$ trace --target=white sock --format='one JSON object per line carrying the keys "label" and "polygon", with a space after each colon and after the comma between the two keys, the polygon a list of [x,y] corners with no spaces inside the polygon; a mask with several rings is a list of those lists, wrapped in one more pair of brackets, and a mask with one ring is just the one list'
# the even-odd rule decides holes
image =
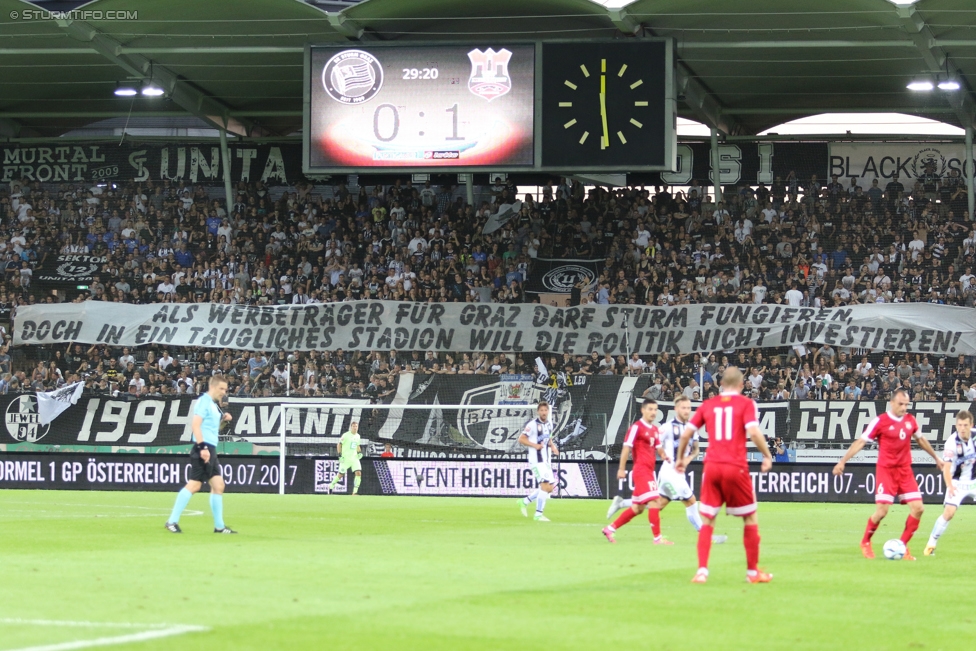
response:
{"label": "white sock", "polygon": [[625,499],[621,501],[620,506],[621,509],[626,509],[631,508],[633,503],[632,499]]}
{"label": "white sock", "polygon": [[536,512],[538,514],[542,514],[544,510],[546,502],[549,497],[549,493],[540,489],[538,492]]}
{"label": "white sock", "polygon": [[929,546],[935,546],[938,540],[948,527],[949,522],[944,519],[943,516],[939,516],[934,525],[928,543]]}
{"label": "white sock", "polygon": [[523,503],[527,505],[536,500],[536,499],[541,491],[540,489],[536,489],[530,493],[525,499],[524,497]]}
{"label": "white sock", "polygon": [[698,502],[686,508],[686,517],[693,527],[698,531],[700,531],[703,525],[699,512]]}

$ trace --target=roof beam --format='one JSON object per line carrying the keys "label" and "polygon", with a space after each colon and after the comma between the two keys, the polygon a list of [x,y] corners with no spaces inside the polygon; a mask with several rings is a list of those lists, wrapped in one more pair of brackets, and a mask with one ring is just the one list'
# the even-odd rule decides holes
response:
{"label": "roof beam", "polygon": [[771,115],[800,114],[817,115],[825,113],[894,113],[917,114],[925,113],[938,114],[954,113],[955,109],[947,107],[886,107],[882,108],[874,107],[867,108],[863,107],[854,108],[850,107],[802,107],[798,108],[788,107],[780,108],[726,108],[725,113],[736,115]]}
{"label": "roof beam", "polygon": [[728,135],[736,134],[741,130],[737,122],[726,111],[701,83],[696,80],[687,65],[680,61],[676,61],[675,70],[675,91],[678,98],[683,101],[701,122],[707,126],[715,128]]}
{"label": "roof beam", "polygon": [[[916,43],[910,40],[856,41],[843,40],[743,41],[729,42],[676,40],[678,50],[731,49],[781,49],[828,48],[833,49],[856,48],[916,48]],[[155,47],[123,46],[118,49],[118,54],[198,54],[202,55],[221,54],[303,54],[304,46],[255,46],[237,45],[233,46],[189,46]],[[99,52],[93,48],[85,47],[61,48],[34,48],[0,47],[0,55],[27,56],[55,55],[93,55]],[[965,47],[976,48],[976,40],[945,39],[931,42],[935,47]],[[633,17],[627,15],[626,19],[614,24],[624,33],[631,33]],[[352,37],[359,33],[359,29],[353,29],[350,18],[341,22]]]}
{"label": "roof beam", "polygon": [[331,12],[325,11],[326,15],[330,24],[336,32],[349,40],[361,40],[365,32],[365,28],[355,20],[351,19],[342,12]]}
{"label": "roof beam", "polygon": [[[183,110],[171,111],[141,111],[131,113],[127,111],[42,111],[38,112],[22,111],[6,111],[0,110],[0,119],[34,118],[41,119],[63,118],[104,119],[133,115],[143,118],[156,118],[185,117],[194,115]],[[229,111],[230,117],[299,117],[304,114],[299,110],[256,110],[250,111],[244,110],[238,111]]]}
{"label": "roof beam", "polygon": [[[880,142],[894,141],[917,142],[964,142],[964,136],[960,135],[902,134],[783,134],[760,136],[745,135],[741,136],[728,136],[725,142]],[[697,137],[707,141],[707,137]]]}
{"label": "roof beam", "polygon": [[15,120],[0,114],[0,137],[9,140],[20,138],[27,138],[40,136],[40,132],[35,128],[26,126]]}
{"label": "roof beam", "polygon": [[753,41],[687,41],[683,40],[679,42],[679,50],[694,49],[791,49],[814,48],[862,48],[897,47],[911,48],[915,47],[915,42],[908,40],[879,40],[875,41],[831,40],[775,40]]}
{"label": "roof beam", "polygon": [[137,79],[158,83],[175,103],[218,129],[226,129],[238,135],[249,135],[254,126],[249,124],[245,124],[231,117],[230,108],[218,100],[208,96],[196,86],[183,79],[164,66],[155,64],[150,59],[138,54],[124,54],[120,43],[102,33],[83,21],[57,20],[57,24],[73,39],[87,43],[100,54]]}
{"label": "roof beam", "polygon": [[608,10],[608,14],[611,21],[621,32],[633,35],[638,33],[643,28],[640,22],[628,14],[625,8],[614,9]]}
{"label": "roof beam", "polygon": [[[679,101],[683,101],[699,121],[728,135],[739,133],[741,129],[735,119],[723,113],[723,108],[710,91],[696,79],[693,72],[675,53],[675,73],[674,77],[675,93]],[[610,20],[623,34],[634,35],[642,32],[650,37],[655,35],[652,30],[627,13],[625,8],[606,11]]]}
{"label": "roof beam", "polygon": [[972,98],[970,85],[961,71],[952,64],[943,48],[939,46],[932,31],[913,5],[906,7],[896,7],[899,18],[911,37],[930,72],[937,75],[946,74],[959,82],[961,86],[959,91],[945,93],[948,103],[953,107],[962,127],[972,127],[976,118],[976,107]]}
{"label": "roof beam", "polygon": [[0,117],[0,137],[9,138],[14,138],[19,136],[22,130],[22,126],[15,121],[4,117]]}

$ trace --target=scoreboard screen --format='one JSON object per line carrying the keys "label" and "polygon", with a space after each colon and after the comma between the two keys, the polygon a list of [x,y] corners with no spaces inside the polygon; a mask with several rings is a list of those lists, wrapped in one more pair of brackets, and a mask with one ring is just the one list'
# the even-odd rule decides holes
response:
{"label": "scoreboard screen", "polygon": [[334,172],[380,168],[418,169],[531,168],[536,164],[534,148],[535,102],[535,44],[490,44],[463,45],[309,46],[306,59],[305,166],[307,172]]}

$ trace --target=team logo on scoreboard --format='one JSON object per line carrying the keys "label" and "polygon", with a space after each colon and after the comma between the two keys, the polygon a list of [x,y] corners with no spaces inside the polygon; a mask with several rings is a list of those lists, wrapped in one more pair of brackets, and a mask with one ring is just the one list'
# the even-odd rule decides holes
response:
{"label": "team logo on scoreboard", "polygon": [[582,281],[587,285],[591,285],[596,279],[594,272],[588,268],[580,265],[566,264],[552,269],[544,275],[542,281],[543,285],[547,291],[558,293],[566,293]]}
{"label": "team logo on scoreboard", "polygon": [[331,98],[341,103],[350,105],[368,102],[379,92],[383,83],[383,70],[379,61],[370,53],[360,50],[344,50],[331,58],[324,67],[322,75],[323,88]]}
{"label": "team logo on scoreboard", "polygon": [[508,93],[512,87],[512,81],[507,68],[512,55],[511,51],[504,48],[496,52],[494,49],[490,48],[484,51],[476,49],[469,51],[468,56],[472,65],[472,70],[468,82],[468,88],[472,93],[489,101],[489,102]]}
{"label": "team logo on scoreboard", "polygon": [[24,442],[34,443],[41,439],[48,434],[50,425],[40,425],[37,407],[37,398],[32,395],[22,395],[9,403],[5,415],[5,422],[7,430],[11,437],[19,443]]}

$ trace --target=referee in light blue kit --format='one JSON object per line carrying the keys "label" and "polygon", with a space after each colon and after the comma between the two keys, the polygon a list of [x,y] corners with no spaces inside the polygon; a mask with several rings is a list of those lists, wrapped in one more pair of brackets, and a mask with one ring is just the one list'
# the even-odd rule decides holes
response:
{"label": "referee in light blue kit", "polygon": [[167,530],[173,533],[182,533],[179,523],[180,516],[188,504],[193,494],[200,490],[205,481],[210,485],[210,503],[214,520],[214,534],[236,534],[237,532],[225,526],[223,519],[223,503],[222,498],[225,486],[220,470],[216,450],[219,438],[219,427],[222,420],[230,421],[232,417],[229,413],[222,413],[217,405],[227,392],[227,381],[221,376],[214,376],[209,379],[208,391],[197,400],[191,422],[192,432],[195,442],[190,454],[191,468],[187,484],[178,494],[170,517],[165,526]]}

